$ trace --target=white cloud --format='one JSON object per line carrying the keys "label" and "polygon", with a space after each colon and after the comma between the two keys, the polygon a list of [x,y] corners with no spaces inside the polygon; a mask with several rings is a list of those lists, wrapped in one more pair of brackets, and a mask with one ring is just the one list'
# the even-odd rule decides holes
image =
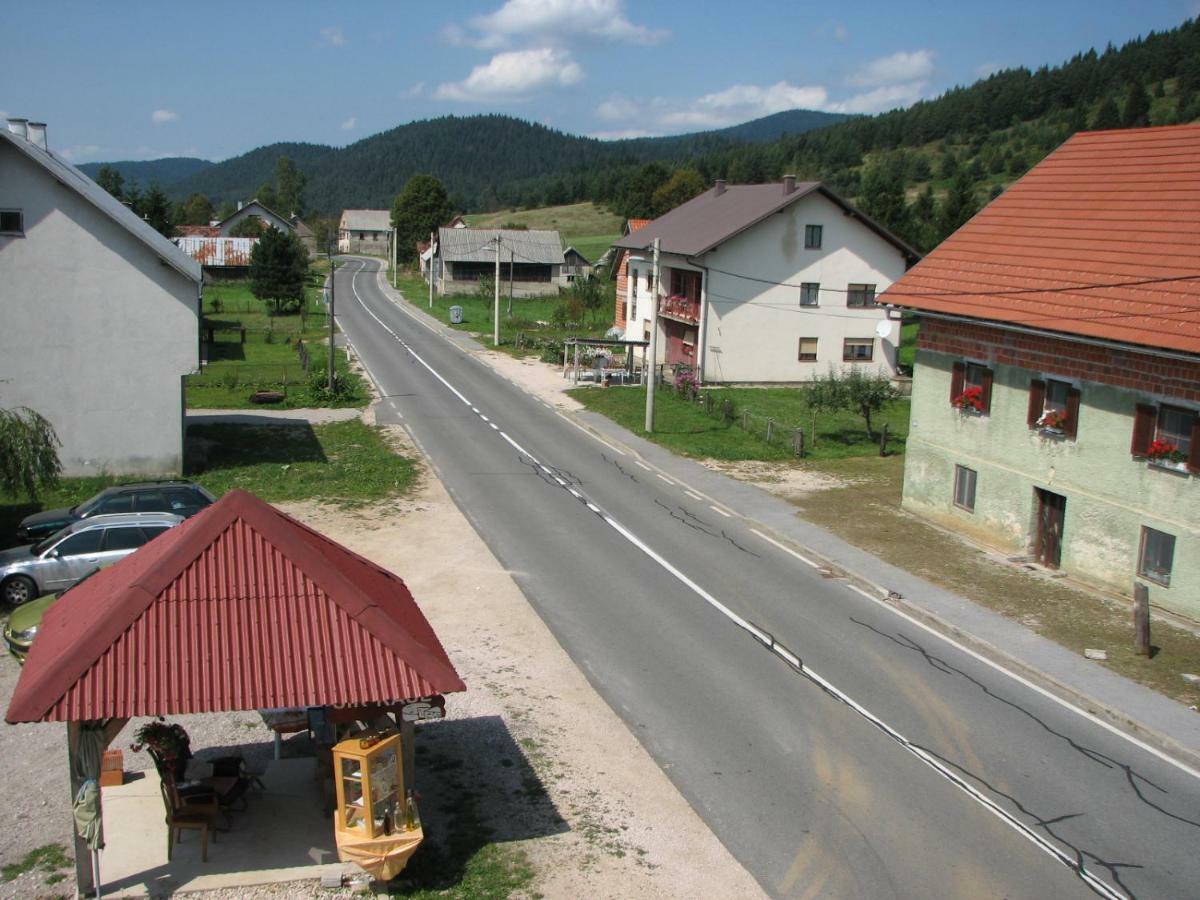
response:
{"label": "white cloud", "polygon": [[975,68],[974,73],[978,79],[985,79],[998,72],[1002,71],[1005,67],[1002,63],[988,62],[980,65]]}
{"label": "white cloud", "polygon": [[848,40],[850,35],[847,27],[842,23],[836,23],[833,29],[833,36],[836,41],[840,43],[844,43]]}
{"label": "white cloud", "polygon": [[599,140],[618,140],[642,138],[659,136],[659,133],[641,129],[627,129],[623,130],[604,130],[591,133],[590,137]]}
{"label": "white cloud", "polygon": [[599,104],[596,110],[598,116],[608,121],[623,121],[631,119],[638,115],[640,110],[638,104],[624,97],[615,96]]}
{"label": "white cloud", "polygon": [[426,85],[424,81],[415,84],[399,95],[403,98],[415,98],[423,96],[425,92]]}
{"label": "white cloud", "polygon": [[343,130],[354,130],[357,126],[357,119],[355,116],[351,116],[340,124],[340,128]]}
{"label": "white cloud", "polygon": [[151,117],[152,122],[156,124],[161,124],[178,120],[178,114],[171,110],[167,109],[157,109],[152,112]]}
{"label": "white cloud", "polygon": [[69,161],[74,162],[87,161],[82,157],[92,157],[98,154],[102,149],[99,145],[89,144],[82,144],[60,149],[50,148],[59,156]]}
{"label": "white cloud", "polygon": [[566,40],[572,38],[596,38],[613,41],[648,45],[660,42],[669,36],[669,31],[635,24],[624,14],[622,0],[508,0],[495,12],[471,19],[470,24],[476,34],[469,34],[459,26],[453,24],[442,33],[452,44],[489,48],[503,46],[513,38],[528,35]]}
{"label": "white cloud", "polygon": [[933,70],[933,51],[926,49],[922,49],[910,53],[902,51],[872,61],[862,70],[849,79],[850,84],[865,87],[876,87],[887,85],[920,81],[929,77]]}
{"label": "white cloud", "polygon": [[794,86],[784,80],[768,86],[748,85],[735,85],[721,91],[701,96],[681,109],[677,108],[662,115],[659,121],[668,128],[713,128],[726,126],[796,108],[813,109],[824,109],[828,98],[826,89],[821,86]]}
{"label": "white cloud", "polygon": [[876,113],[909,106],[922,98],[926,83],[921,81],[911,83],[882,86],[866,92],[855,95],[844,101],[834,102],[823,108],[827,111],[860,114]]}
{"label": "white cloud", "polygon": [[320,39],[321,43],[331,46],[342,46],[347,42],[342,29],[340,26],[328,26],[320,29]]}
{"label": "white cloud", "polygon": [[579,82],[583,76],[583,69],[571,59],[567,51],[547,48],[499,53],[486,64],[478,66],[462,81],[443,83],[434,92],[434,98],[459,101],[521,99],[538,90],[546,88],[568,86]]}

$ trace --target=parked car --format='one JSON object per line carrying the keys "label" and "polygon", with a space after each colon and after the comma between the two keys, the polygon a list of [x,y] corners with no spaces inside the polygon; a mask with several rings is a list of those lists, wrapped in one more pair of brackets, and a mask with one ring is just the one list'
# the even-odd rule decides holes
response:
{"label": "parked car", "polygon": [[33,601],[24,604],[12,611],[4,627],[3,636],[11,654],[23,665],[47,609],[70,589],[81,584],[99,571],[101,567],[97,567],[88,572],[71,588],[44,595]]}
{"label": "parked car", "polygon": [[25,517],[18,526],[17,537],[26,543],[34,543],[55,533],[75,521],[97,515],[136,512],[168,512],[185,517],[191,516],[215,501],[215,497],[200,485],[182,480],[170,480],[123,484],[104,489],[88,500],[73,507],[47,510]]}
{"label": "parked car", "polygon": [[11,607],[26,603],[44,594],[67,589],[96,567],[122,559],[159,534],[184,521],[183,517],[165,511],[95,516],[77,521],[37,544],[21,546],[0,552],[0,598]]}

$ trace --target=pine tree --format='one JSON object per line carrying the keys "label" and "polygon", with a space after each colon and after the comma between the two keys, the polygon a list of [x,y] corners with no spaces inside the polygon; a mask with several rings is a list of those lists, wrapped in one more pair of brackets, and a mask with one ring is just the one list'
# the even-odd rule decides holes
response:
{"label": "pine tree", "polygon": [[303,305],[306,276],[308,271],[308,252],[294,232],[285,233],[270,226],[263,233],[251,252],[250,271],[251,289],[254,296],[271,304],[276,314],[299,308]]}
{"label": "pine tree", "polygon": [[416,242],[427,240],[429,233],[436,230],[449,219],[453,211],[445,188],[441,181],[432,175],[417,175],[410,179],[393,203],[391,218],[392,227],[396,229],[397,259],[401,262],[413,262],[416,258]]}
{"label": "pine tree", "polygon": [[946,239],[978,212],[979,205],[974,183],[966,172],[960,172],[953,182],[941,208],[938,222],[939,242]]}
{"label": "pine tree", "polygon": [[1090,126],[1090,130],[1107,130],[1119,128],[1121,124],[1119,111],[1112,96],[1108,95],[1103,100],[1092,119]]}
{"label": "pine tree", "polygon": [[110,194],[119,200],[123,199],[124,180],[120,172],[106,164],[102,166],[97,174],[96,183]]}
{"label": "pine tree", "polygon": [[1121,118],[1121,126],[1127,128],[1148,126],[1151,101],[1142,83],[1136,80],[1130,82],[1127,88],[1124,108]]}

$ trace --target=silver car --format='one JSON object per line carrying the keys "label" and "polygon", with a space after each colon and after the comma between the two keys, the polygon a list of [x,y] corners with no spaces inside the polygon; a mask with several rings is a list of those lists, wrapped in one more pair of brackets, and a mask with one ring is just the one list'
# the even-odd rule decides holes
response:
{"label": "silver car", "polygon": [[159,534],[184,521],[183,517],[165,512],[96,515],[73,523],[37,544],[21,546],[0,552],[0,596],[7,605],[16,606],[48,593],[64,590],[97,567],[107,565],[125,557]]}

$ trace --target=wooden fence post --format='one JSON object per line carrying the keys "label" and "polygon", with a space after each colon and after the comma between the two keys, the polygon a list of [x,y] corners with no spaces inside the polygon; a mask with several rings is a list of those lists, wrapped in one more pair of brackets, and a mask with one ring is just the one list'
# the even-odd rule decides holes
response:
{"label": "wooden fence post", "polygon": [[1148,593],[1148,586],[1139,582],[1135,582],[1133,615],[1135,648],[1138,655],[1150,657],[1150,617]]}
{"label": "wooden fence post", "polygon": [[749,431],[749,426],[748,422],[750,413],[748,409],[743,409],[742,414],[742,427],[741,425],[743,431]]}
{"label": "wooden fence post", "polygon": [[768,416],[766,426],[766,442],[770,444],[773,436],[774,422],[773,418],[769,417]]}
{"label": "wooden fence post", "polygon": [[888,437],[889,427],[887,423],[885,423],[881,431],[879,446],[879,453],[880,457],[886,457],[886,448]]}
{"label": "wooden fence post", "polygon": [[796,428],[793,433],[793,452],[795,457],[803,457],[804,453],[804,434],[802,429]]}

